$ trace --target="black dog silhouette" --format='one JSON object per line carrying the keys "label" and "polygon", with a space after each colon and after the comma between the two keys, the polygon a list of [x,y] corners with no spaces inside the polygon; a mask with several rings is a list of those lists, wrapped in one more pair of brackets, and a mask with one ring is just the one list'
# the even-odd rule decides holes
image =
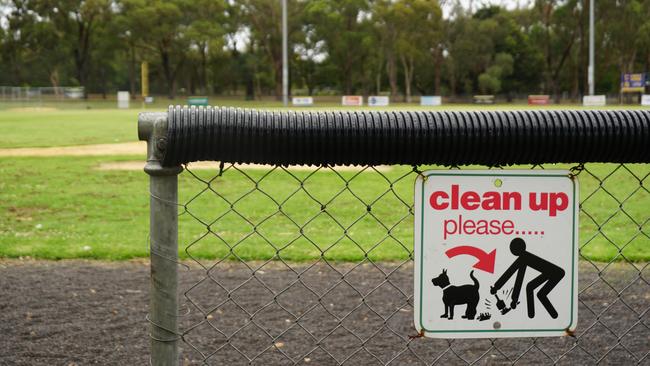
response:
{"label": "black dog silhouette", "polygon": [[443,295],[442,299],[445,307],[445,313],[440,317],[443,318],[453,319],[455,305],[467,304],[465,315],[461,316],[462,318],[469,319],[474,319],[477,312],[477,305],[479,301],[479,283],[473,275],[473,271],[470,272],[470,277],[475,284],[471,284],[459,286],[452,286],[447,275],[447,271],[443,269],[442,273],[437,277],[432,280],[433,285],[441,287],[443,290]]}

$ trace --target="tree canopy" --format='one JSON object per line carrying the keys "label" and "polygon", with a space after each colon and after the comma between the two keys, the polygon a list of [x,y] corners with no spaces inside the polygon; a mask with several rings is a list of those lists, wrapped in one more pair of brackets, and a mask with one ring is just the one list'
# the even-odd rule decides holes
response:
{"label": "tree canopy", "polygon": [[[416,94],[456,96],[480,93],[512,95],[535,93],[579,97],[587,90],[589,0],[536,0],[527,8],[507,9],[494,5],[467,11],[456,1],[445,1],[450,10],[445,18],[439,0],[289,0],[290,81],[292,94],[368,94],[385,93],[408,101]],[[0,0],[5,13],[0,29],[0,84],[18,86],[84,86],[87,93],[107,94],[119,89],[139,94],[140,63],[146,60],[150,66],[150,89],[153,93],[173,97],[178,94],[230,94],[254,98],[264,95],[278,95],[282,92],[281,1],[274,0]],[[646,72],[650,65],[650,0],[598,0],[596,4],[596,90],[601,93],[617,93],[621,73]]]}

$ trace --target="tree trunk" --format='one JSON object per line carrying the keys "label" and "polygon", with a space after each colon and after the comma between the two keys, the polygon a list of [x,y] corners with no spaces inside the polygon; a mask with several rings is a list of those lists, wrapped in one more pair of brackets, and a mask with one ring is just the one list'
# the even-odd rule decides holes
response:
{"label": "tree trunk", "polygon": [[442,65],[442,61],[441,63],[442,58],[441,51],[437,48],[436,53],[434,60],[434,94],[437,95],[441,95],[441,83]]}
{"label": "tree trunk", "polygon": [[397,78],[397,74],[395,58],[392,52],[389,52],[387,59],[387,72],[389,81],[391,98],[395,97],[398,93]]}
{"label": "tree trunk", "polygon": [[80,86],[84,87],[84,99],[87,99],[86,76],[86,67],[88,62],[88,58],[90,45],[90,41],[91,23],[86,24],[80,21],[77,24],[78,33],[77,36],[77,43],[73,52],[74,56],[76,76]]}
{"label": "tree trunk", "polygon": [[106,78],[107,80],[105,73],[105,68],[103,67],[101,67],[100,72],[101,83],[102,99],[106,99],[107,97]]}
{"label": "tree trunk", "polygon": [[169,53],[163,49],[161,49],[160,52],[161,59],[161,63],[163,68],[163,72],[167,86],[168,94],[168,99],[173,100],[175,97],[175,91],[174,74],[172,70]]}
{"label": "tree trunk", "polygon": [[405,93],[404,99],[406,103],[411,103],[411,87],[414,68],[413,65],[413,61],[412,57],[407,57],[406,55],[402,55],[401,58],[402,64],[404,71]]}
{"label": "tree trunk", "polygon": [[379,94],[381,91],[381,72],[378,72],[376,75],[376,82],[375,80],[376,86],[376,94]]}
{"label": "tree trunk", "polygon": [[59,94],[58,93],[59,79],[58,68],[57,70],[56,68],[52,70],[49,75],[50,76],[49,79],[52,86],[53,87],[55,88],[55,93]]}
{"label": "tree trunk", "polygon": [[282,66],[282,60],[277,58],[274,62],[275,90],[276,100],[282,100],[283,98],[283,89]]}
{"label": "tree trunk", "polygon": [[131,44],[129,44],[129,60],[128,64],[129,82],[131,99],[136,99],[136,87],[135,64],[135,55],[134,46]]}
{"label": "tree trunk", "polygon": [[202,84],[203,92],[207,94],[210,94],[209,88],[208,86],[209,84],[207,72],[207,42],[206,42],[202,45],[201,50],[202,50],[201,55],[202,80]]}

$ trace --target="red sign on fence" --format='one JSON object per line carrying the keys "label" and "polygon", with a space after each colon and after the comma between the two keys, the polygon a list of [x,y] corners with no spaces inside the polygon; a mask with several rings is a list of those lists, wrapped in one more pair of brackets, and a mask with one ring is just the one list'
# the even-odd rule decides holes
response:
{"label": "red sign on fence", "polygon": [[550,103],[550,99],[549,95],[529,95],[528,100],[528,104],[531,105],[549,105]]}

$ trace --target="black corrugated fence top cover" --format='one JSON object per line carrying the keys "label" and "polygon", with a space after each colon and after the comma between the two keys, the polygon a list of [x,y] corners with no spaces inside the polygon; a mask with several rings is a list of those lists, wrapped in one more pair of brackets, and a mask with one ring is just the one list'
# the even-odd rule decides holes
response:
{"label": "black corrugated fence top cover", "polygon": [[261,111],[257,110],[213,107],[177,107],[169,107],[168,118],[167,145],[162,165],[171,166],[201,160],[209,160],[233,163],[332,165],[429,164],[454,165],[476,164],[489,165],[606,162],[633,163],[650,162],[650,110],[532,110],[510,111],[322,111]]}

